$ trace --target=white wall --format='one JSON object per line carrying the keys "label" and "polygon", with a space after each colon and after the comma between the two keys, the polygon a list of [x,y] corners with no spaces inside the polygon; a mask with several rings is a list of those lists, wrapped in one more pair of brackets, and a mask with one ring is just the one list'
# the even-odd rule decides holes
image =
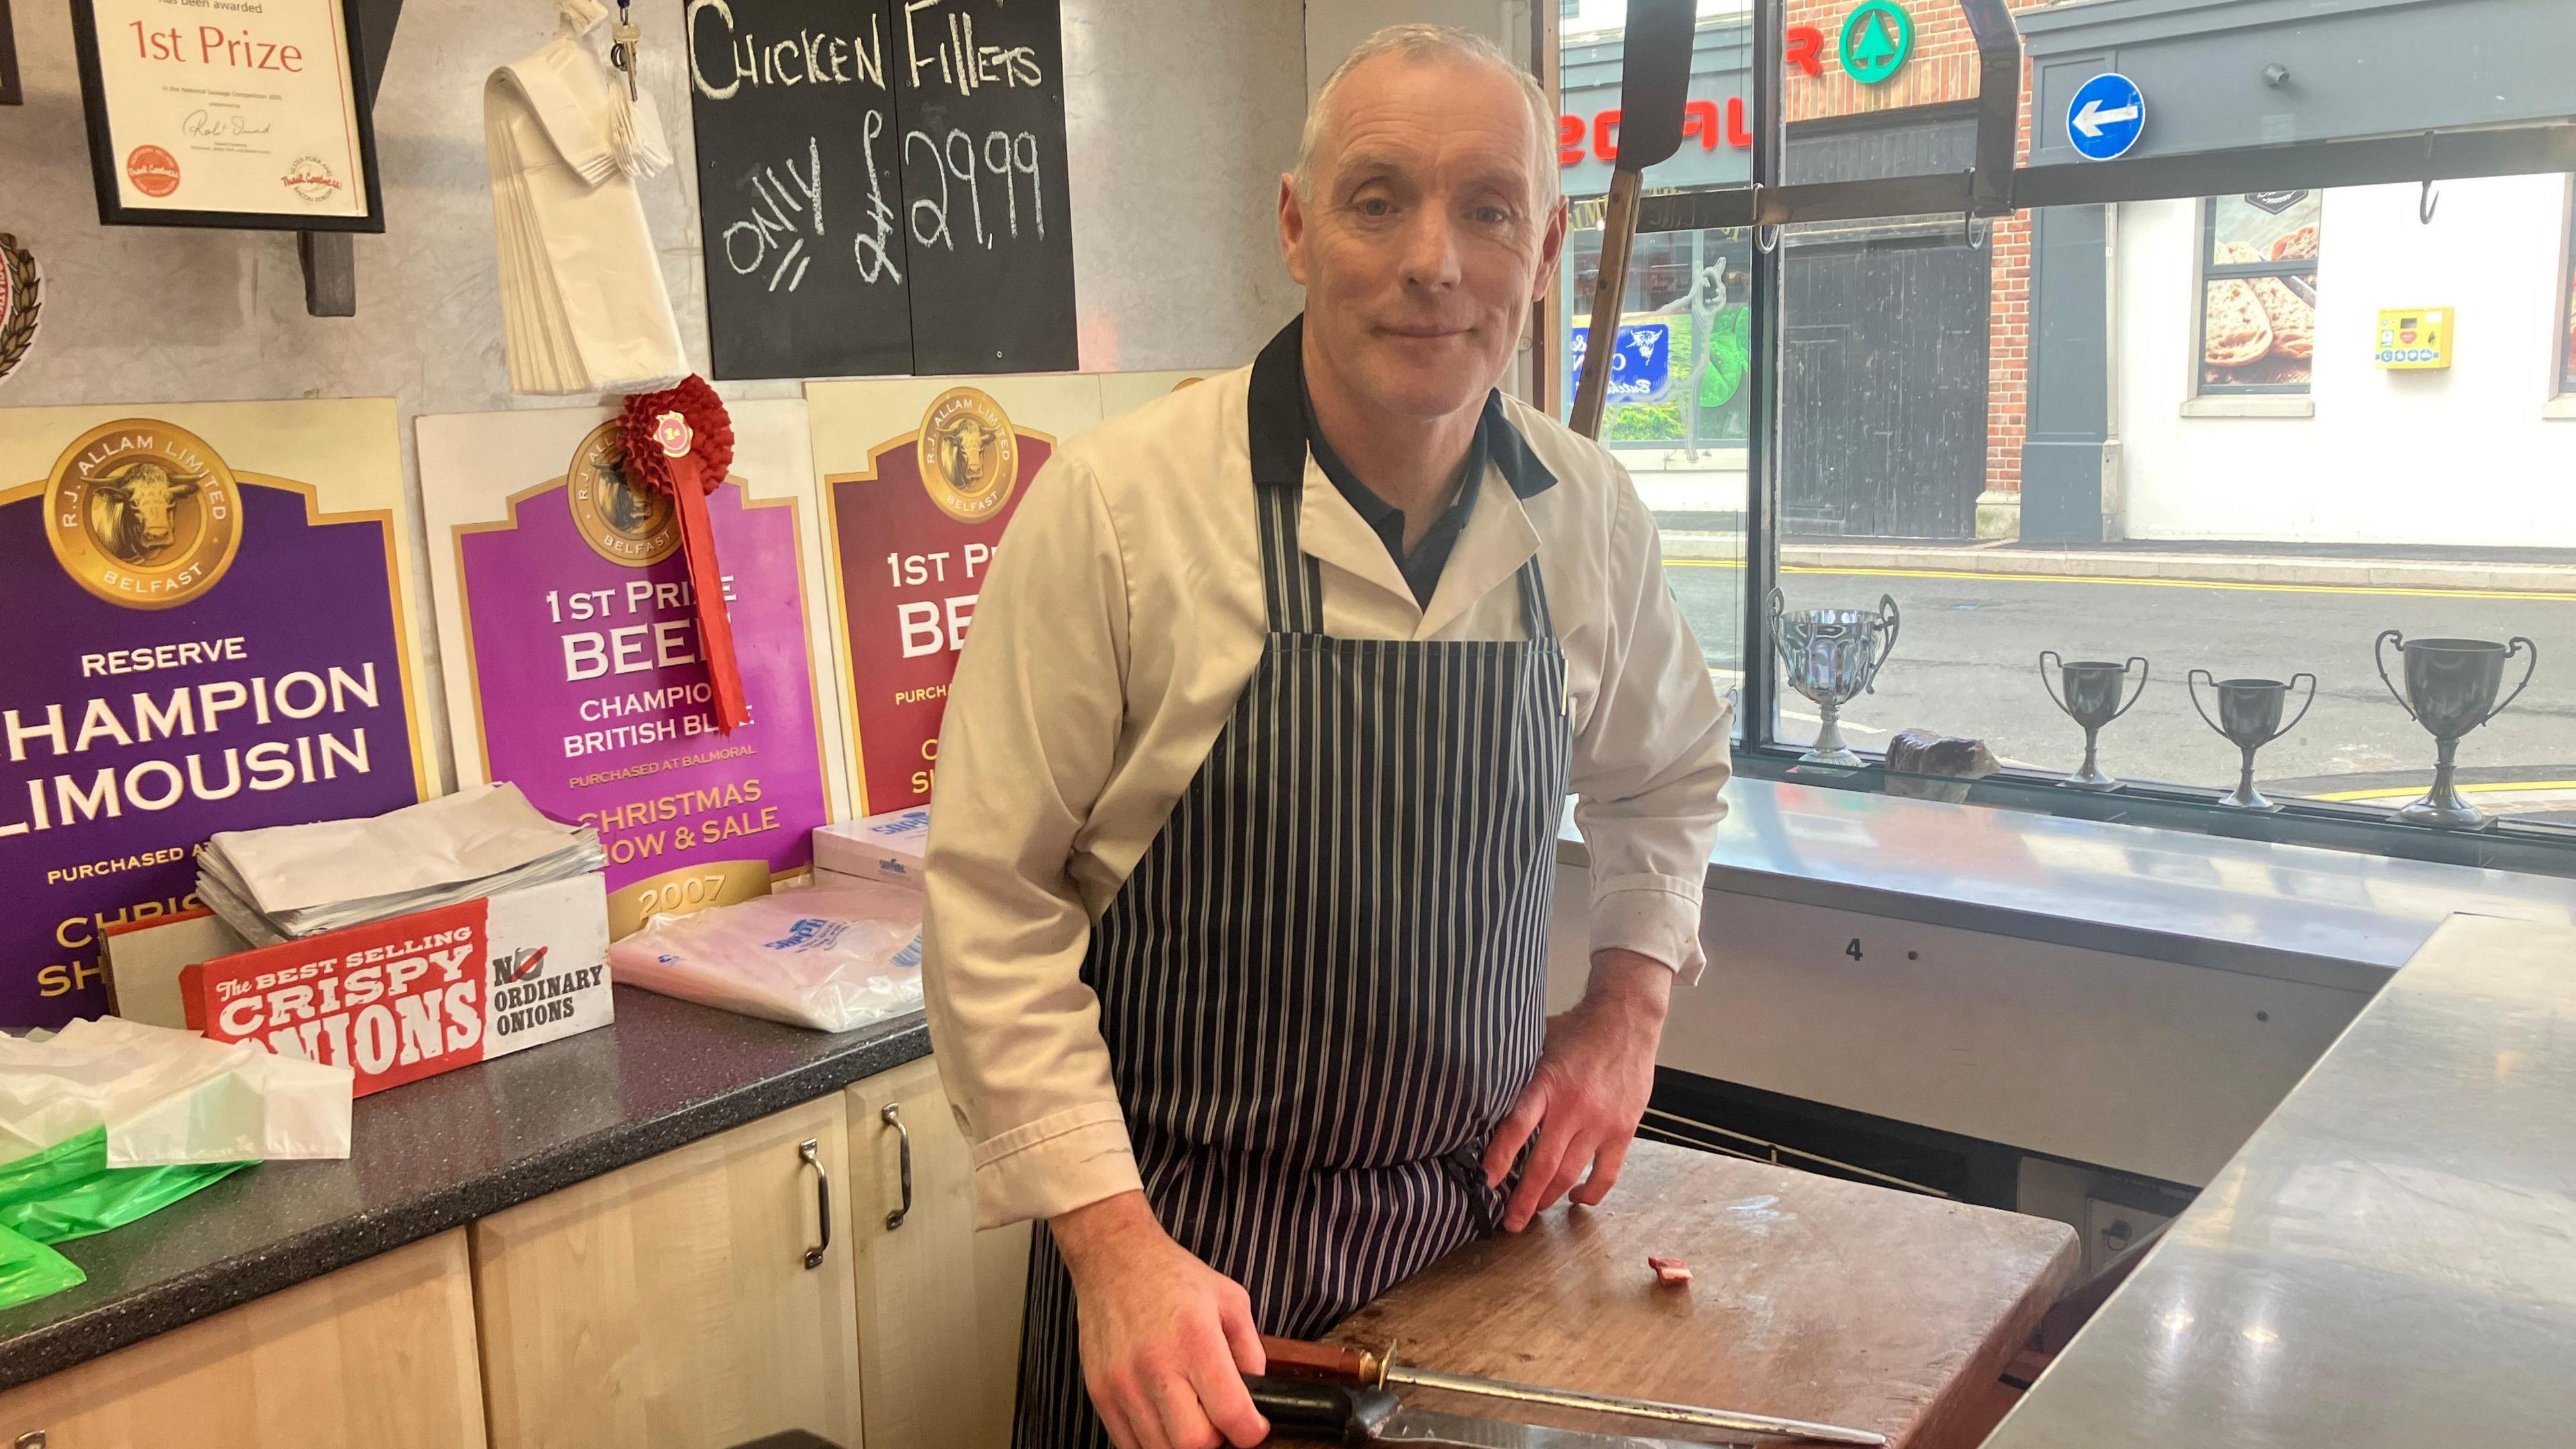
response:
{"label": "white wall", "polygon": [[[2553,175],[2445,181],[2433,223],[2419,224],[2417,185],[2335,189],[2324,197],[2312,417],[2184,417],[2196,366],[2194,287],[2199,218],[2196,201],[2122,203],[2117,224],[2119,421],[2125,467],[2127,537],[2576,547],[2576,417],[2547,417],[2566,280],[2567,178]],[[2458,317],[2451,369],[2414,372],[2382,370],[2370,360],[2380,308],[2450,306]]]}
{"label": "white wall", "polygon": [[1528,64],[1529,0],[1306,0],[1305,17],[1307,90],[1310,97],[1353,48],[1370,34],[1387,25],[1410,22],[1445,24],[1493,39],[1520,63]]}

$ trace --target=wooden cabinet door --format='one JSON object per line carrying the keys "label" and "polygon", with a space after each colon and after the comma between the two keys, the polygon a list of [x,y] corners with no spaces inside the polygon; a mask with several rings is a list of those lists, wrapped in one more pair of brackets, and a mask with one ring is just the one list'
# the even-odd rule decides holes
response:
{"label": "wooden cabinet door", "polygon": [[[869,1078],[848,1090],[853,1236],[867,1449],[1005,1449],[1010,1442],[1030,1229],[1025,1224],[982,1234],[973,1229],[971,1153],[929,1058]],[[902,1162],[905,1137],[910,1143],[911,1204],[899,1227],[888,1220],[903,1204]],[[889,1105],[901,1126],[886,1120]]]}
{"label": "wooden cabinet door", "polygon": [[[858,1355],[850,1273],[845,1121],[841,1096],[832,1095],[484,1218],[470,1227],[493,1449],[720,1449],[784,1430],[805,1429],[850,1449],[860,1447]],[[830,1175],[829,1248],[808,1267],[810,1251],[824,1240],[817,1167]]]}
{"label": "wooden cabinet door", "polygon": [[41,1432],[49,1449],[129,1449],[183,1445],[193,1449],[477,1449],[485,1443],[465,1229],[455,1229],[315,1278],[0,1395],[0,1444]]}

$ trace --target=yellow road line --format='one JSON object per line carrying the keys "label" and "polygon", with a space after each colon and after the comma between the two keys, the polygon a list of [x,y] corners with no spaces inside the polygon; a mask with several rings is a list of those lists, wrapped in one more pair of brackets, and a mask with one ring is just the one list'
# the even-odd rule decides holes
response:
{"label": "yellow road line", "polygon": [[[2455,787],[2463,794],[2480,794],[2528,791],[2576,790],[2576,779],[2546,781],[2464,784]],[[2309,794],[2302,797],[2313,800],[2335,802],[2359,802],[2384,799],[2408,798],[2423,795],[2425,786]]]}
{"label": "yellow road line", "polygon": [[[1901,577],[1959,580],[2037,582],[2065,584],[2125,585],[2189,589],[2558,602],[2576,602],[2576,591],[2479,590],[2391,586],[2276,583],[1947,570],[1806,565],[1783,565],[1781,573],[1863,577]],[[1743,569],[1741,559],[1664,559],[1666,567]]]}

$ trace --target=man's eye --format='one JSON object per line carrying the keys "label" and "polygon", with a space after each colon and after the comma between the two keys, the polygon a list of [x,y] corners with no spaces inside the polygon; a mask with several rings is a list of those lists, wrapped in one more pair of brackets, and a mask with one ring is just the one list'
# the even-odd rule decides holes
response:
{"label": "man's eye", "polygon": [[1391,214],[1393,207],[1391,202],[1384,197],[1373,196],[1360,199],[1354,207],[1363,216],[1382,217]]}
{"label": "man's eye", "polygon": [[1500,225],[1510,220],[1508,211],[1500,207],[1489,206],[1476,209],[1473,214],[1476,220],[1487,225]]}

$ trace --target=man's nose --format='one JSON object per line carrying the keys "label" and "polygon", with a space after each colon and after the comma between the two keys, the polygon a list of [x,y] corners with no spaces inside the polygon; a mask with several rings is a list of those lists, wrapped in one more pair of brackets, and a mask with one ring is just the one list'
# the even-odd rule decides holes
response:
{"label": "man's nose", "polygon": [[1447,287],[1456,285],[1460,278],[1458,235],[1445,207],[1420,207],[1404,233],[1402,263],[1407,286]]}

